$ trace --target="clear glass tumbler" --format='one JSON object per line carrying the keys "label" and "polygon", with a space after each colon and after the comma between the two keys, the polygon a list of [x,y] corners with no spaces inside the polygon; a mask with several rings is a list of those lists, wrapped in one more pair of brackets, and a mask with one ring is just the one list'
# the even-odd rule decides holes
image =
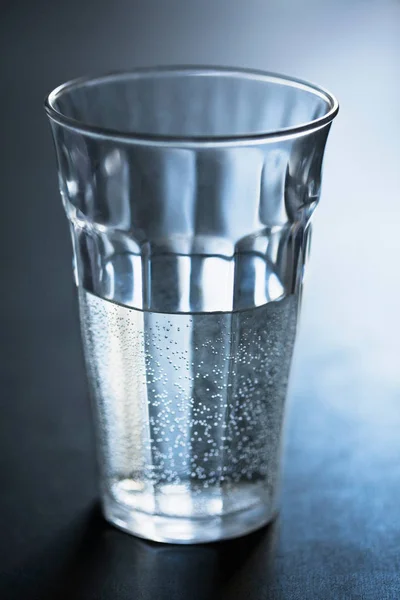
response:
{"label": "clear glass tumbler", "polygon": [[104,516],[121,529],[155,541],[186,543],[204,542],[243,535],[272,520],[276,510],[285,397],[295,335],[300,294],[311,229],[310,218],[319,200],[323,154],[331,123],[339,108],[334,96],[311,84],[281,76],[237,69],[192,67],[141,70],[73,81],[57,88],[45,100],[56,147],[60,189],[72,234],[75,279],[78,289],[84,349],[96,423]]}

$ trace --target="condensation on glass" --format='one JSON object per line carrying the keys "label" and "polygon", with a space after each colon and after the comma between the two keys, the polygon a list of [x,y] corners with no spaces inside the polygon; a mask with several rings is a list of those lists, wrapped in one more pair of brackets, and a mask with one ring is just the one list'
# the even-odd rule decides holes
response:
{"label": "condensation on glass", "polygon": [[267,523],[276,513],[285,397],[294,341],[301,289],[311,230],[310,220],[319,199],[323,153],[332,120],[338,111],[336,99],[318,87],[289,78],[257,72],[210,68],[172,68],[138,71],[70,82],[52,91],[46,102],[56,147],[61,196],[70,225],[74,254],[74,271],[79,297],[83,342],[96,423],[104,514],[108,520],[129,532],[158,541],[188,543],[210,541],[242,535]]}

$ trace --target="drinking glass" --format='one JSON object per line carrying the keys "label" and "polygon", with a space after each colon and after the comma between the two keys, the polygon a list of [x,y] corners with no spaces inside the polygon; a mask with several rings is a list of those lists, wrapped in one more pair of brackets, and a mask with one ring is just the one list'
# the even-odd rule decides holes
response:
{"label": "drinking glass", "polygon": [[305,264],[311,232],[310,218],[319,200],[323,154],[331,123],[339,108],[334,96],[317,86],[288,77],[248,70],[207,67],[182,67],[140,70],[72,81],[53,90],[46,100],[57,156],[60,192],[71,230],[74,274],[78,291],[83,344],[96,424],[102,506],[107,520],[130,533],[161,542],[196,543],[240,536],[265,524],[276,515],[285,400]]}

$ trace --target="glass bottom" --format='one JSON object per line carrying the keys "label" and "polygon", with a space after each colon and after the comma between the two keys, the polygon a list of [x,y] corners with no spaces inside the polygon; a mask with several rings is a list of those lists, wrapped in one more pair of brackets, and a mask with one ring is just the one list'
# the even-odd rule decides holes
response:
{"label": "glass bottom", "polygon": [[223,515],[216,516],[214,515],[197,518],[189,518],[146,513],[129,507],[116,501],[112,496],[107,494],[103,498],[103,512],[107,521],[126,532],[150,540],[165,543],[188,544],[204,543],[239,537],[252,532],[262,527],[274,519],[276,515],[270,508],[261,502],[250,507]]}

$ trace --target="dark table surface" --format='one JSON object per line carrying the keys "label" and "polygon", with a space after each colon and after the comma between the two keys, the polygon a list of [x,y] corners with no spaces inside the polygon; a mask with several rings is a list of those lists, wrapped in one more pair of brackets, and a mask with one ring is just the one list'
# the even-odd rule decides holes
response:
{"label": "dark table surface", "polygon": [[[399,108],[400,4],[398,0],[274,1],[133,1],[5,2],[0,3],[0,159],[1,204],[0,237],[2,291],[0,297],[1,342],[0,463],[0,599],[5,600],[123,600],[300,599],[395,599],[400,597],[400,324],[398,302],[400,283]],[[281,515],[274,525],[238,541],[191,547],[158,545],[133,538],[105,525],[98,511],[92,428],[81,351],[68,229],[58,195],[52,141],[42,109],[43,95],[61,81],[86,73],[161,63],[218,63],[275,70],[318,81],[338,94],[342,107],[328,143],[322,201],[315,220],[313,248],[288,405]]]}

